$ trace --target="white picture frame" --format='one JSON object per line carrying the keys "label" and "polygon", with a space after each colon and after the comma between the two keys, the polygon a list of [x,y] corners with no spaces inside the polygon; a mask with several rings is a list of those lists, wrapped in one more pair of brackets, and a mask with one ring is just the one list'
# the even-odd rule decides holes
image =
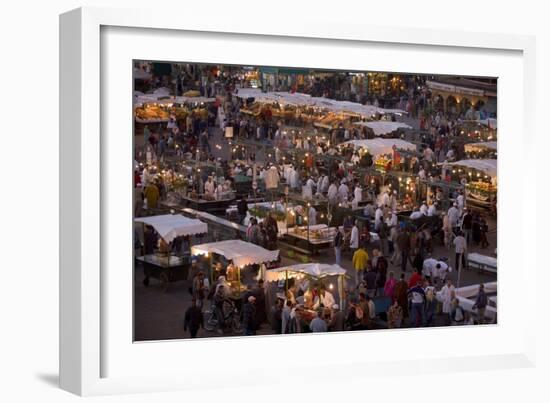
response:
{"label": "white picture frame", "polygon": [[[507,172],[506,162],[514,148],[517,156],[527,162],[528,151],[534,146],[535,42],[531,36],[373,27],[357,24],[326,23],[303,17],[297,26],[264,20],[248,21],[244,27],[237,20],[212,16],[207,19],[181,19],[178,14],[151,10],[125,10],[94,8],[82,8],[60,15],[60,380],[61,388],[80,395],[145,392],[207,387],[206,374],[216,370],[200,364],[199,357],[205,354],[223,355],[239,368],[234,374],[226,374],[217,386],[229,385],[237,381],[244,385],[240,372],[258,370],[251,364],[235,362],[236,356],[223,348],[242,346],[243,339],[145,343],[132,343],[125,315],[131,307],[128,290],[120,290],[120,301],[113,305],[113,287],[106,279],[121,284],[131,281],[131,272],[119,275],[105,269],[116,254],[104,235],[104,227],[117,226],[115,211],[105,214],[111,209],[108,199],[124,177],[124,162],[117,166],[122,173],[107,170],[112,164],[111,146],[121,148],[127,157],[131,151],[122,133],[120,141],[110,135],[112,114],[102,108],[102,92],[118,86],[119,82],[102,80],[102,69],[110,63],[101,57],[114,56],[111,52],[128,35],[136,35],[141,28],[144,38],[153,31],[167,41],[178,40],[177,34],[193,33],[188,41],[219,41],[225,34],[227,41],[249,39],[248,45],[278,46],[278,41],[310,49],[349,47],[361,52],[362,46],[370,46],[372,52],[385,52],[387,47],[423,54],[439,51],[461,52],[470,52],[480,58],[512,56],[510,72],[499,77],[499,118],[513,107],[506,102],[508,84],[515,92],[517,105],[524,105],[515,112],[515,119],[499,121],[499,171]],[[337,369],[337,378],[346,379],[360,364],[364,375],[406,373],[411,368],[422,368],[420,372],[529,367],[534,365],[535,309],[528,309],[514,324],[505,312],[515,313],[513,298],[506,285],[510,275],[505,272],[519,262],[505,246],[512,235],[504,220],[499,220],[499,310],[499,325],[494,327],[408,330],[366,334],[359,332],[308,337],[295,336],[254,338],[246,340],[251,353],[274,357],[280,349],[302,349],[309,344],[315,349],[323,343],[342,342],[346,357],[324,357],[323,364],[314,358],[306,365],[296,364],[296,370],[312,367]],[[349,355],[366,337],[416,340],[434,336],[473,339],[494,344],[486,354],[472,346],[471,352],[454,346],[448,352],[375,355],[367,357]],[[533,177],[518,178],[511,173],[499,183],[499,215],[505,216],[524,202],[512,185],[521,186],[521,190],[536,189]],[[529,241],[528,226],[522,226],[518,231],[519,243],[514,252],[522,256],[521,278],[534,278],[536,271],[534,245]],[[270,56],[255,51],[253,55],[240,55],[243,64],[270,64]],[[223,55],[197,60],[185,59],[175,50],[174,61],[223,61]],[[521,294],[525,306],[534,307],[536,295],[532,292]],[[266,373],[251,380],[249,385],[274,382]],[[270,361],[269,372],[287,369],[286,363]],[[154,59],[145,46],[143,51],[131,56],[137,59]],[[121,110],[127,122],[131,113],[131,97]],[[156,54],[166,61],[169,53],[160,44]],[[112,27],[123,31],[120,35],[113,31],[108,43],[104,35]],[[130,66],[123,65],[112,77],[131,71]],[[384,62],[376,58],[368,68],[375,70]],[[523,210],[518,218],[526,222],[532,219]],[[126,234],[123,226],[107,237],[112,240],[116,233]],[[154,355],[158,361],[153,371],[149,361]],[[479,71],[489,71],[490,66],[480,63]],[[338,67],[338,62],[326,61],[326,67]],[[115,368],[115,361],[129,363]],[[320,370],[315,375],[317,379],[325,377]],[[521,254],[530,245],[531,254]],[[113,324],[123,323],[120,332]],[[510,136],[512,128],[519,140]],[[119,95],[123,100],[126,93],[122,89]],[[457,71],[463,68],[457,59]],[[131,81],[126,90],[131,93]]]}

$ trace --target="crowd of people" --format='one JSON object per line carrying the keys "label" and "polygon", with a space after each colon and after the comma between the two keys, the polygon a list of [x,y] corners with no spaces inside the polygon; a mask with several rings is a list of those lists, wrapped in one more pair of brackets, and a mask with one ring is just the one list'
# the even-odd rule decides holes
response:
{"label": "crowd of people", "polygon": [[[374,138],[366,126],[341,124],[329,129],[314,127],[298,114],[290,118],[273,117],[267,108],[255,116],[241,111],[255,101],[237,96],[240,86],[246,85],[242,75],[214,69],[186,68],[177,72],[177,94],[196,89],[203,97],[216,97],[215,101],[202,105],[202,113],[188,113],[183,120],[172,114],[168,123],[143,126],[143,145],[136,146],[135,176],[135,216],[143,215],[143,209],[155,210],[175,190],[175,181],[183,194],[194,193],[208,200],[222,200],[228,193],[235,194],[237,177],[250,177],[250,183],[260,183],[259,191],[268,201],[289,208],[289,193],[326,202],[328,214],[312,205],[290,205],[297,223],[307,223],[311,226],[328,219],[339,208],[347,212],[338,220],[332,246],[335,264],[351,265],[353,276],[344,286],[343,306],[338,305],[331,290],[323,283],[286,283],[272,296],[261,278],[235,301],[230,298],[227,283],[232,268],[226,267],[211,285],[203,271],[196,272],[191,286],[192,302],[184,316],[184,330],[195,338],[201,329],[212,324],[217,332],[223,334],[228,326],[246,335],[256,335],[260,330],[278,334],[486,323],[487,296],[481,284],[472,314],[461,305],[449,273],[466,267],[466,257],[471,247],[489,248],[489,226],[486,213],[471,209],[466,200],[465,188],[468,178],[466,174],[456,174],[445,164],[464,158],[463,122],[484,117],[486,112],[472,108],[444,110],[426,87],[423,78],[411,78],[404,83],[404,89],[388,96],[361,96],[351,79],[342,79],[336,85],[333,79],[322,78],[286,90],[406,110],[410,118],[417,119],[420,129],[413,139],[420,144],[417,152],[405,152],[395,149],[389,154],[384,176],[373,172],[375,155],[340,145],[345,141]],[[237,223],[246,226],[246,231],[235,236],[270,250],[279,248],[279,230],[274,213],[270,212],[261,219],[250,214],[248,200],[251,192],[237,198]],[[244,147],[230,147],[230,159],[219,158],[211,140],[226,128],[231,126],[233,135],[230,141],[251,140],[268,146],[262,158]],[[206,164],[206,169],[184,169],[170,162],[172,158]],[[435,183],[452,181],[459,183],[447,196]],[[155,248],[154,236],[149,229],[144,246],[150,253]],[[394,114],[373,119],[396,121]],[[293,133],[290,126],[303,130],[307,135]],[[402,179],[408,185],[400,188]]]}

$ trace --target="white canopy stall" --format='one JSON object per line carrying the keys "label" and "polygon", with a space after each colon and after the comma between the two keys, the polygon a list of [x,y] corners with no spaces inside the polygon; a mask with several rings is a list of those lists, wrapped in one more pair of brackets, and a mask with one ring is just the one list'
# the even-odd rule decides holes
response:
{"label": "white canopy stall", "polygon": [[353,145],[356,150],[362,148],[367,150],[371,155],[375,156],[387,154],[392,154],[394,145],[398,149],[410,151],[416,151],[417,149],[416,145],[407,141],[399,139],[391,139],[375,138],[377,139],[357,140],[351,140],[343,143],[340,145]]}
{"label": "white canopy stall", "polygon": [[208,229],[207,224],[197,219],[188,218],[181,215],[162,215],[146,217],[135,218],[135,222],[152,226],[163,239],[167,243],[171,243],[177,236],[186,236],[207,233]]}
{"label": "white canopy stall", "polygon": [[[187,279],[189,266],[186,259],[178,254],[172,254],[168,245],[176,238],[180,236],[189,236],[208,232],[207,224],[197,219],[188,218],[181,215],[167,215],[163,215],[135,218],[133,222],[141,224],[143,230],[146,225],[152,226],[156,232],[160,235],[162,242],[159,242],[159,253],[141,255],[135,258],[142,263],[145,276],[143,284],[148,287],[150,277],[158,279],[160,283],[161,290],[166,291],[169,282]],[[144,239],[144,231],[142,235]]]}
{"label": "white canopy stall", "polygon": [[488,141],[486,142],[481,142],[465,144],[464,148],[466,152],[477,152],[487,150],[491,150],[496,151],[497,149],[497,141]]}
{"label": "white canopy stall", "polygon": [[340,101],[323,97],[313,97],[307,94],[300,93],[280,92],[263,92],[259,89],[244,88],[238,90],[235,96],[245,99],[248,98],[254,98],[255,102],[264,103],[278,103],[282,105],[307,106],[323,109],[333,112],[338,112],[351,113],[363,117],[371,117],[377,114],[407,114],[407,111],[396,109],[387,109],[378,107],[371,105],[364,105],[359,103],[348,101]]}
{"label": "white canopy stall", "polygon": [[338,276],[338,290],[340,303],[340,307],[344,307],[344,278],[347,271],[340,266],[335,264],[310,263],[306,264],[299,264],[268,270],[266,273],[266,282],[273,282],[281,280],[287,280],[291,278],[301,278],[304,276],[308,276],[317,279],[322,279],[331,276]]}
{"label": "white canopy stall", "polygon": [[203,255],[207,256],[214,254],[224,256],[227,260],[231,260],[237,269],[238,283],[240,288],[240,269],[249,265],[258,264],[276,261],[279,256],[279,250],[272,251],[251,243],[241,240],[235,239],[197,245],[192,247],[191,252],[192,256]]}
{"label": "white canopy stall", "polygon": [[412,129],[412,127],[406,124],[401,122],[386,121],[380,120],[382,121],[358,122],[354,123],[355,125],[367,127],[371,129],[374,132],[375,136],[380,136],[391,133],[401,128],[408,129]]}
{"label": "white canopy stall", "polygon": [[483,172],[492,178],[496,185],[497,171],[497,159],[467,159],[465,160],[460,160],[455,162],[447,163],[445,165],[454,166],[459,166],[474,169]]}

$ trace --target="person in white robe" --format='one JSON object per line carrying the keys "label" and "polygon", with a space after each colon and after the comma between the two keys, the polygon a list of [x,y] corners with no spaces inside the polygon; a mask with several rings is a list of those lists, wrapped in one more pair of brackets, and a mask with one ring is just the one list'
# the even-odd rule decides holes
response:
{"label": "person in white robe", "polygon": [[463,211],[465,206],[465,201],[464,196],[461,191],[456,199],[457,207],[460,215]]}
{"label": "person in white robe", "polygon": [[354,190],[354,196],[352,202],[352,208],[357,209],[359,204],[362,200],[362,188],[358,185],[357,184]]}
{"label": "person in white robe", "polygon": [[340,202],[343,202],[348,200],[349,194],[349,189],[347,185],[343,182],[342,182],[339,187],[338,190],[338,197]]}
{"label": "person in white robe", "polygon": [[313,177],[311,177],[306,181],[306,185],[311,187],[312,191],[313,192],[317,187],[317,185],[314,180]]}
{"label": "person in white robe", "polygon": [[458,206],[456,202],[449,208],[449,209],[447,213],[448,218],[450,227],[454,230],[455,227],[457,227],[460,215],[459,211],[457,207]]}
{"label": "person in white robe", "polygon": [[327,196],[330,204],[336,204],[337,202],[338,189],[335,183],[331,183],[328,189],[328,191]]}
{"label": "person in white robe", "polygon": [[316,225],[317,212],[315,208],[312,206],[310,206],[309,209],[308,213],[308,217],[309,225],[311,226]]}
{"label": "person in white robe", "polygon": [[382,207],[389,206],[390,199],[388,190],[385,190],[379,197],[379,206]]}
{"label": "person in white robe", "polygon": [[333,295],[328,291],[322,288],[321,287],[320,293],[316,296],[314,300],[313,309],[316,310],[322,305],[324,306],[322,307],[332,307],[336,302]]}
{"label": "person in white robe", "polygon": [[291,188],[295,189],[299,188],[300,184],[299,174],[298,174],[297,170],[293,168],[290,174],[290,184]]}
{"label": "person in white robe", "polygon": [[207,181],[204,185],[204,191],[206,195],[210,196],[214,196],[214,194],[216,186],[214,182],[213,181],[211,176],[209,176]]}
{"label": "person in white robe", "polygon": [[323,180],[321,186],[321,192],[323,193],[327,192],[328,189],[330,184],[328,176],[324,175],[323,176]]}
{"label": "person in white robe", "polygon": [[455,288],[449,279],[446,284],[442,288],[440,292],[438,293],[440,301],[442,304],[442,313],[446,314],[450,314],[452,307],[452,301],[455,296]]}

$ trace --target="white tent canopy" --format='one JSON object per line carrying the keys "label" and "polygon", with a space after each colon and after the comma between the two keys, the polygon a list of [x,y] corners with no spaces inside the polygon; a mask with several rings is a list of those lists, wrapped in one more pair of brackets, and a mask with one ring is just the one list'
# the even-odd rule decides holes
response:
{"label": "white tent canopy", "polygon": [[207,224],[197,219],[188,218],[181,215],[172,215],[162,215],[136,218],[135,222],[143,223],[152,226],[166,242],[170,242],[178,236],[185,236],[205,233],[208,231]]}
{"label": "white tent canopy", "polygon": [[493,178],[497,178],[497,159],[468,159],[449,163],[446,163],[446,165],[464,167],[478,170],[483,172]]}
{"label": "white tent canopy", "polygon": [[375,156],[387,154],[391,154],[393,151],[393,146],[395,145],[397,149],[405,150],[410,151],[416,151],[417,148],[415,144],[399,139],[389,139],[375,138],[377,139],[356,140],[352,140],[342,143],[342,145],[353,145],[356,149],[363,148],[368,150],[371,155]]}
{"label": "white tent canopy", "polygon": [[373,131],[376,136],[379,136],[393,132],[400,128],[411,129],[412,127],[406,124],[401,122],[383,121],[373,121],[371,122],[356,122],[355,125],[364,126],[369,128]]}
{"label": "white tent canopy", "polygon": [[216,98],[198,97],[178,96],[176,97],[167,95],[163,93],[158,94],[140,94],[142,95],[135,94],[134,101],[134,106],[140,106],[147,103],[168,104],[179,103],[177,104],[196,103],[211,103],[216,101]]}
{"label": "white tent canopy", "polygon": [[407,114],[407,112],[399,109],[386,109],[370,105],[364,105],[359,103],[348,101],[342,101],[321,97],[313,97],[307,94],[300,93],[280,92],[263,92],[259,89],[254,89],[247,88],[243,89],[239,89],[235,95],[240,98],[254,98],[256,102],[265,103],[278,103],[282,105],[307,106],[319,108],[334,112],[346,112],[365,117],[371,117],[377,113],[382,114]]}
{"label": "white tent canopy", "polygon": [[484,149],[497,150],[497,141],[489,141],[487,142],[482,142],[465,144],[464,148],[466,152],[478,151]]}
{"label": "white tent canopy", "polygon": [[334,264],[310,263],[308,264],[298,264],[279,268],[271,269],[266,272],[266,282],[272,282],[282,280],[289,278],[294,278],[301,275],[308,275],[318,279],[334,275],[345,275],[347,271],[338,265]]}
{"label": "white tent canopy", "polygon": [[192,255],[203,255],[209,253],[221,255],[227,259],[233,261],[234,265],[241,267],[253,264],[258,264],[277,260],[279,255],[279,250],[271,251],[251,243],[240,240],[227,240],[223,241],[203,244],[193,246],[191,250]]}

